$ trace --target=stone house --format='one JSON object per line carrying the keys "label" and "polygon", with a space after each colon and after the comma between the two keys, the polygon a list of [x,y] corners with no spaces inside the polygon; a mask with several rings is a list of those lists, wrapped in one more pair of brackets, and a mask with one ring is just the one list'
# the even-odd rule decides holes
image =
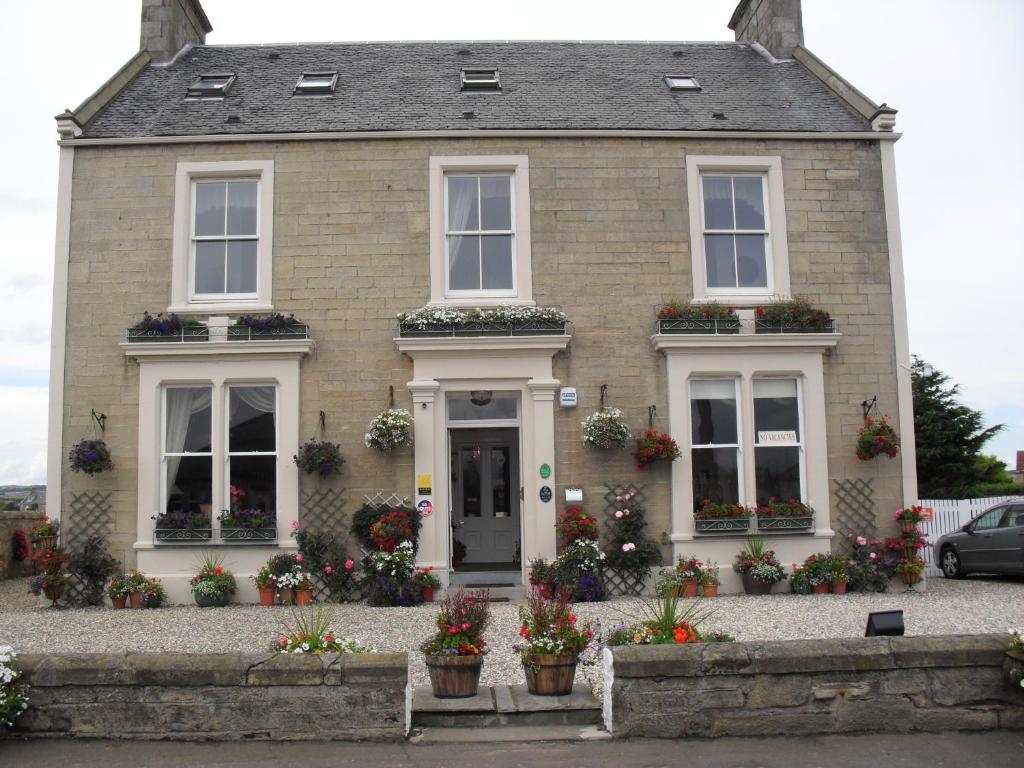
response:
{"label": "stone house", "polygon": [[[666,562],[690,552],[719,561],[726,591],[739,588],[728,566],[740,544],[734,532],[698,532],[693,513],[703,498],[748,504],[796,496],[816,510],[811,529],[766,533],[785,564],[838,544],[842,531],[885,530],[893,510],[916,497],[907,328],[894,162],[894,110],[875,104],[804,48],[799,0],[741,0],[730,22],[736,43],[480,42],[206,46],[210,23],[197,0],[143,0],[141,51],[78,109],[58,115],[60,163],[52,353],[48,486],[66,529],[102,524],[115,554],[167,582],[173,598],[182,599],[199,550],[216,547],[239,576],[251,573],[277,549],[293,547],[291,520],[342,529],[367,494],[396,493],[424,511],[419,558],[445,579],[479,581],[485,569],[519,584],[529,558],[555,555],[555,514],[581,495],[584,509],[604,519],[609,487],[642,486],[649,529]],[[435,308],[553,307],[570,322],[493,337],[482,330],[429,336],[399,332],[396,313]],[[581,422],[602,405],[602,391],[636,431],[651,425],[679,442],[680,460],[639,470],[628,451],[598,451],[583,444]],[[658,309],[669,302],[719,302],[738,311],[739,333],[673,333],[655,323]],[[755,333],[756,307],[802,296],[835,319],[827,333]],[[239,543],[224,539],[216,512],[229,508],[231,486],[248,490],[247,502],[276,514],[276,540]],[[903,438],[900,457],[861,462],[854,453],[864,402],[874,398]],[[389,405],[393,401],[414,416],[415,445],[383,454],[363,446],[368,423]],[[100,435],[92,411],[103,414],[115,469],[95,476],[71,473],[65,457],[79,439]],[[346,463],[332,479],[301,475],[291,457],[311,435],[340,443]],[[154,517],[176,510],[209,519],[208,539],[171,543],[154,536]],[[304,324],[282,337],[236,336],[238,317],[292,313]],[[125,336],[147,311],[203,322],[168,339]],[[458,572],[451,570],[454,549],[467,550]]]}

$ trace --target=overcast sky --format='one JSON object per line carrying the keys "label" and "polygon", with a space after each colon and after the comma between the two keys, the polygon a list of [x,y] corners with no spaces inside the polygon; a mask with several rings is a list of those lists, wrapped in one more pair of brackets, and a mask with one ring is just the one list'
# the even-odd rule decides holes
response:
{"label": "overcast sky", "polygon": [[[1016,449],[1024,449],[1024,345],[1021,341],[1024,247],[1017,224],[1024,208],[1024,90],[1024,3],[1017,0],[804,0],[805,45],[871,98],[899,109],[897,129],[905,134],[896,147],[910,318],[911,349],[960,383],[966,403],[985,412],[987,423],[1005,422],[1007,429],[987,449],[1009,463]],[[138,50],[140,0],[60,0],[50,3],[8,3],[4,5],[5,39],[0,52],[0,84],[5,95],[2,125],[0,192],[0,301],[5,319],[0,330],[0,484],[44,482],[50,309],[57,166],[54,115],[83,101]],[[517,2],[514,7],[466,1],[349,3],[321,0],[203,0],[214,29],[210,44],[407,39],[595,39],[700,41],[733,39],[727,25],[735,0]]]}

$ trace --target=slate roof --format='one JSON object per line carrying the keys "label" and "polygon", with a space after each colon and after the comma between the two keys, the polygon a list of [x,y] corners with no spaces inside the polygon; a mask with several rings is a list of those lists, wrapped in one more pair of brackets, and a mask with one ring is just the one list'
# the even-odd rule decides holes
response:
{"label": "slate roof", "polygon": [[[287,132],[518,129],[792,131],[869,131],[869,122],[851,109],[795,60],[772,62],[746,43],[498,42],[402,42],[240,46],[195,46],[167,67],[150,65],[85,126],[84,138],[278,133]],[[233,72],[238,76],[228,95],[221,101],[185,101],[186,88],[202,73]],[[498,67],[503,91],[499,93],[460,92],[459,72],[462,67]],[[302,71],[339,71],[336,93],[330,97],[293,96],[293,89]],[[701,91],[671,92],[662,81],[666,75],[691,75],[699,80]]]}

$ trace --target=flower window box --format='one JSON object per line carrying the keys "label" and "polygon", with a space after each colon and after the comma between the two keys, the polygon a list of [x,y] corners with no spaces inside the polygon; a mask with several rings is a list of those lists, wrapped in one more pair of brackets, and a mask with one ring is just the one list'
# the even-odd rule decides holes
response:
{"label": "flower window box", "polygon": [[750,518],[695,518],[695,531],[699,533],[745,533],[749,531],[750,527]]}
{"label": "flower window box", "polygon": [[126,343],[159,343],[204,342],[209,339],[209,330],[207,326],[194,319],[182,319],[177,315],[173,313],[165,317],[161,314],[154,316],[144,311],[143,319],[130,328],[126,330],[125,337]]}
{"label": "flower window box", "polygon": [[237,319],[235,324],[227,327],[227,337],[229,341],[292,340],[309,339],[308,327],[306,324],[296,321],[293,315],[285,316],[278,314],[266,316],[247,315]]}
{"label": "flower window box", "polygon": [[154,541],[161,543],[184,543],[186,544],[212,540],[212,528],[156,528],[154,531]]}
{"label": "flower window box", "polygon": [[740,320],[734,309],[714,302],[706,302],[697,304],[673,303],[663,306],[657,313],[658,323],[657,332],[663,334],[738,334],[740,330]]}
{"label": "flower window box", "polygon": [[807,300],[798,299],[790,301],[778,302],[755,308],[755,334],[777,333],[834,333],[836,329],[835,322],[826,311],[813,307]]}
{"label": "flower window box", "polygon": [[250,528],[238,526],[222,526],[220,530],[220,538],[226,542],[240,543],[247,542],[260,542],[275,541],[277,537],[277,527],[270,527]]}
{"label": "flower window box", "polygon": [[794,498],[784,502],[776,501],[775,497],[770,497],[767,504],[758,504],[756,512],[758,531],[804,531],[813,528],[814,512],[813,508]]}
{"label": "flower window box", "polygon": [[814,519],[813,515],[801,517],[768,517],[766,518],[758,517],[757,527],[759,531],[804,531],[809,530],[813,527]]}
{"label": "flower window box", "polygon": [[509,305],[479,310],[465,310],[442,307],[425,307],[414,312],[398,314],[399,335],[406,338],[457,337],[497,337],[551,335],[565,335],[567,322],[564,313],[556,309]]}
{"label": "flower window box", "polygon": [[209,516],[203,512],[179,510],[173,510],[155,516],[154,541],[160,543],[182,543],[187,544],[212,540],[212,528]]}

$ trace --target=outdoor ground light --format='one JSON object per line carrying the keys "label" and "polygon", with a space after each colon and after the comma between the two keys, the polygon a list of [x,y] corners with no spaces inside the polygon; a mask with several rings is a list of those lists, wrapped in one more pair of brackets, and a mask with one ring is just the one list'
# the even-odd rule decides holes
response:
{"label": "outdoor ground light", "polygon": [[869,613],[864,637],[895,635],[904,636],[903,610],[890,610]]}

